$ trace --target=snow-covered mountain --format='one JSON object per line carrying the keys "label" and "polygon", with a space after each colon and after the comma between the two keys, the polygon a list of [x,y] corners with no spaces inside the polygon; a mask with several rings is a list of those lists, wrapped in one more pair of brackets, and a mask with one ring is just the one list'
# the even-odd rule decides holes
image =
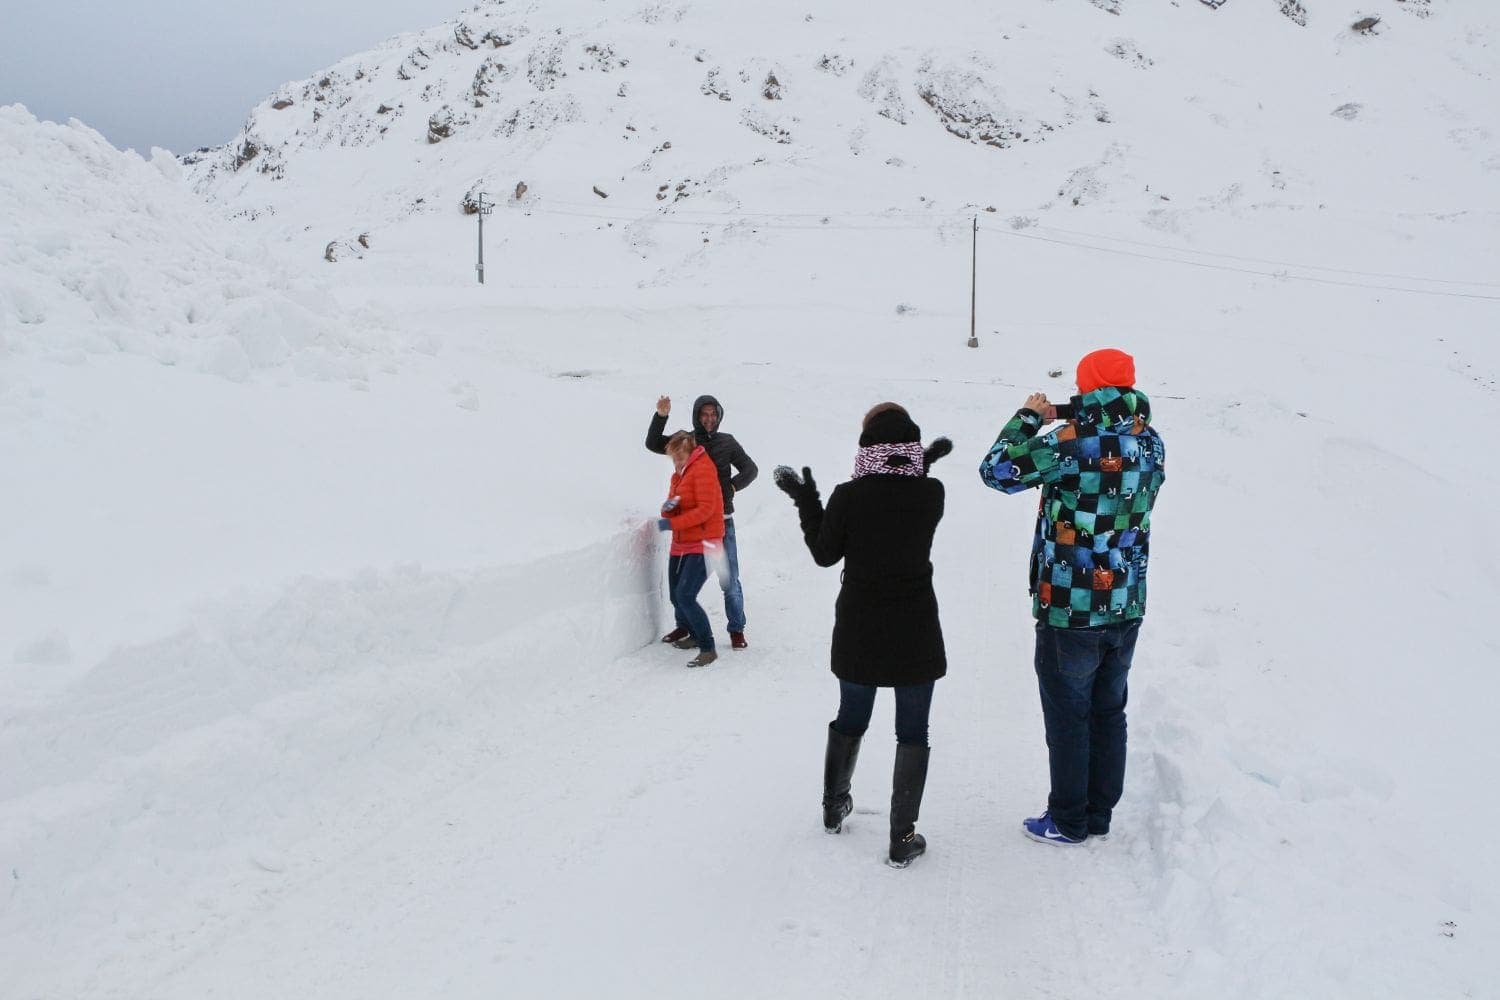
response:
{"label": "snow-covered mountain", "polygon": [[[991,209],[1002,218],[1067,224],[1108,214],[1191,243],[1205,217],[1230,216],[1251,231],[1229,247],[1320,249],[1317,234],[1389,212],[1414,221],[1477,209],[1459,193],[1494,184],[1500,173],[1500,140],[1493,132],[1492,12],[1482,3],[1385,2],[1373,27],[1359,31],[1360,10],[1262,0],[1224,4],[1067,0],[1006,5],[947,0],[922,5],[804,4],[778,0],[732,8],[700,3],[510,2],[481,4],[430,30],[403,35],[269,95],[230,145],[192,158],[193,186],[230,210],[298,240],[304,253],[358,255],[357,238],[452,267],[472,253],[458,218],[481,189],[508,209],[496,219],[497,263],[519,283],[562,268],[666,282],[734,268],[733,244],[773,226],[847,219],[946,219]],[[601,258],[590,239],[554,246],[553,235],[613,228]]]}
{"label": "snow-covered mountain", "polygon": [[[1500,594],[1482,511],[1500,476],[1478,453],[1497,403],[1500,14],[1479,0],[1380,0],[1344,7],[1276,0],[1029,0],[1008,4],[652,4],[556,0],[486,4],[282,88],[255,110],[234,144],[174,163],[114,152],[92,131],[0,108],[0,653],[0,997],[1076,997],[1454,997],[1491,995],[1500,899],[1488,725],[1500,687],[1486,614]],[[1106,344],[1134,353],[1170,469],[1154,522],[1151,605],[1132,675],[1128,785],[1111,841],[1066,855],[1021,839],[1018,825],[1047,795],[1025,575],[1035,504],[982,489],[973,470],[1005,420],[1030,390],[1065,395],[1078,356]],[[883,696],[854,781],[855,812],[840,838],[817,825],[822,739],[837,696],[826,656],[837,574],[812,567],[771,467],[810,464],[827,491],[849,468],[861,413],[881,398],[905,402],[927,435],[954,439],[933,563],[951,671],[934,698],[925,857],[904,873],[883,867],[891,702]],[[663,645],[662,541],[650,527],[669,469],[641,441],[659,394],[684,404],[706,390],[763,473],[736,501],[751,646],[700,672]],[[469,196],[483,189],[500,203],[486,226],[488,281],[476,284]],[[968,347],[971,252],[977,241],[978,349]]]}

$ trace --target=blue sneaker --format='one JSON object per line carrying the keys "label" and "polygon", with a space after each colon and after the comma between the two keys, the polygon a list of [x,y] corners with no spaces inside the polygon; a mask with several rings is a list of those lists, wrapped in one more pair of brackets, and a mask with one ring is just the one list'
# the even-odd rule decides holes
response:
{"label": "blue sneaker", "polygon": [[1037,842],[1061,846],[1077,846],[1084,843],[1084,839],[1076,839],[1065,835],[1059,831],[1050,816],[1050,812],[1044,812],[1040,817],[1026,818],[1022,823],[1024,835]]}

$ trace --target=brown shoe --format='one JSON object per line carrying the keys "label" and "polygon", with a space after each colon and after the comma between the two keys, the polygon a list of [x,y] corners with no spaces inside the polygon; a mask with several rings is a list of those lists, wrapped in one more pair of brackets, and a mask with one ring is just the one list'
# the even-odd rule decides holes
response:
{"label": "brown shoe", "polygon": [[691,636],[690,629],[678,627],[674,629],[662,637],[661,642],[668,644],[676,644],[683,639]]}
{"label": "brown shoe", "polygon": [[698,641],[690,635],[677,640],[672,644],[679,649],[694,649],[698,648]]}
{"label": "brown shoe", "polygon": [[698,655],[687,663],[687,667],[701,667],[706,666],[716,661],[718,657],[714,650],[711,649],[707,650],[701,650]]}
{"label": "brown shoe", "polygon": [[749,647],[743,632],[730,632],[731,646],[733,650],[742,650]]}

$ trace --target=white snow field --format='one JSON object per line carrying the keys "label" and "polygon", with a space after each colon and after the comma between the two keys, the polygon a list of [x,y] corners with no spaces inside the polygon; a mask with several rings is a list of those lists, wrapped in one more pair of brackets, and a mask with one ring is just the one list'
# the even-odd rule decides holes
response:
{"label": "white snow field", "polygon": [[[19,105],[0,109],[0,994],[4,1000],[499,997],[1444,998],[1499,996],[1495,787],[1500,466],[1490,458],[1500,364],[1500,12],[1481,0],[1372,0],[1364,5],[1117,0],[724,5],[560,0],[485,4],[278,90],[230,146],[184,158],[116,152],[85,125],[40,123]],[[975,469],[995,434],[1030,390],[1068,396],[1077,357],[1101,345],[1132,351],[1168,450],[1169,477],[1156,511],[1151,600],[1132,676],[1128,783],[1110,841],[1063,851],[1024,840],[1018,822],[1043,808],[1048,785],[1025,580],[1035,500],[984,490]],[[837,573],[813,566],[771,468],[810,465],[825,492],[850,473],[861,414],[886,398],[955,443],[934,562],[950,667],[933,700],[931,773],[919,825],[930,850],[905,872],[884,866],[893,739],[887,693],[863,746],[846,833],[827,837],[818,821],[823,742],[838,690],[826,666]],[[699,671],[665,646],[664,543],[651,526],[671,465],[641,446],[656,397],[669,393],[676,427],[700,392],[714,392],[762,476],[736,500],[750,647]],[[474,280],[475,222],[459,205],[481,188],[499,204],[486,223],[486,284]],[[978,349],[968,348],[972,220],[978,217]],[[718,592],[702,594],[725,648]]]}

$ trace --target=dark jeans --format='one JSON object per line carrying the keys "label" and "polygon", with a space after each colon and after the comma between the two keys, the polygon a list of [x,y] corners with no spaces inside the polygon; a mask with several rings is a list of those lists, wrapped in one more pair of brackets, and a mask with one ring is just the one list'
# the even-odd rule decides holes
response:
{"label": "dark jeans", "polygon": [[669,557],[668,574],[669,592],[674,609],[676,622],[689,630],[701,650],[712,650],[715,646],[707,613],[698,601],[697,596],[707,579],[707,564],[704,554],[698,553]]}
{"label": "dark jeans", "polygon": [[1126,760],[1126,726],[1127,678],[1140,625],[1140,619],[1092,628],[1062,629],[1036,624],[1035,664],[1045,725],[1051,780],[1048,808],[1058,830],[1069,837],[1108,833],[1113,810],[1122,795]]}
{"label": "dark jeans", "polygon": [[[928,724],[935,681],[918,685],[894,687],[896,701],[895,728],[898,743],[928,747]],[[840,705],[837,717],[832,724],[833,729],[845,736],[860,737],[867,731],[878,687],[852,683],[840,680]]]}
{"label": "dark jeans", "polygon": [[[729,632],[743,632],[745,628],[744,600],[739,577],[736,536],[733,517],[725,520],[725,532],[722,549],[723,556],[709,560],[710,566],[716,575],[723,593],[727,628]],[[676,627],[692,629],[679,611],[675,613]]]}

